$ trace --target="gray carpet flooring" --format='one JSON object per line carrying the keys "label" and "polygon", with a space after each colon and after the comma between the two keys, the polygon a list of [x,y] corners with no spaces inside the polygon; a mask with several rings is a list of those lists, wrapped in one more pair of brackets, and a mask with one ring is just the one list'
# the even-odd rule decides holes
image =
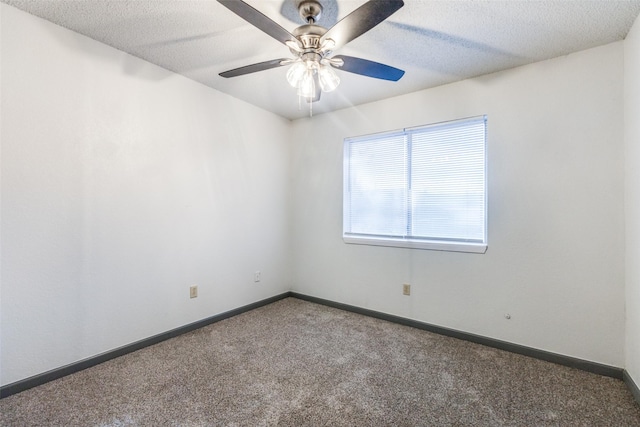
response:
{"label": "gray carpet flooring", "polygon": [[392,323],[291,298],[288,298],[12,396],[0,401],[0,424],[6,426],[459,426],[640,426],[640,409],[621,381]]}

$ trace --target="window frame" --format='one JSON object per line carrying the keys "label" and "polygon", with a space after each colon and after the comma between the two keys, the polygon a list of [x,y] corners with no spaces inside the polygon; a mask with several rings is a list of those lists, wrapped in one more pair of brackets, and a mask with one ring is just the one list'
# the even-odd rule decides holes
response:
{"label": "window frame", "polygon": [[[396,130],[365,135],[344,138],[343,143],[343,241],[348,244],[356,244],[391,247],[473,253],[485,253],[488,247],[488,205],[487,182],[487,115],[480,115],[461,119],[446,121]],[[354,141],[371,140],[389,138],[400,134],[406,136],[430,128],[437,128],[466,123],[476,123],[483,120],[484,129],[483,144],[483,193],[484,221],[483,228],[484,234],[481,242],[476,239],[468,241],[461,239],[433,239],[409,236],[392,236],[365,234],[355,234],[347,232],[350,226],[350,217],[349,213],[350,203],[350,153],[351,145]],[[407,167],[411,167],[411,155],[407,155]],[[409,216],[414,215],[410,206],[407,211]],[[405,142],[405,149],[409,148],[409,143]]]}

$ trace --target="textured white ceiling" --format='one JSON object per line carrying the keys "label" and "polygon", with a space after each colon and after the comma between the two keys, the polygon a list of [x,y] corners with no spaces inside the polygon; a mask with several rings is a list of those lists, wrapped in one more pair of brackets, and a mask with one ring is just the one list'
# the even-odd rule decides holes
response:
{"label": "textured white ceiling", "polygon": [[[380,62],[405,70],[405,76],[398,82],[383,81],[338,71],[342,82],[336,91],[323,94],[321,100],[313,105],[315,114],[403,94],[554,57],[624,39],[640,10],[640,0],[523,0],[499,1],[443,0],[437,1],[405,0],[405,6],[384,22],[335,52]],[[286,66],[227,80],[217,73],[253,63],[290,56],[288,48],[246,22],[214,0],[0,0],[6,3],[263,108],[290,119],[309,115],[306,104],[299,109],[295,90],[285,80]],[[290,31],[302,24],[292,0],[246,0],[253,6]],[[319,24],[328,28],[366,1],[320,0],[325,8]],[[135,66],[124,63],[125,72],[136,73]]]}

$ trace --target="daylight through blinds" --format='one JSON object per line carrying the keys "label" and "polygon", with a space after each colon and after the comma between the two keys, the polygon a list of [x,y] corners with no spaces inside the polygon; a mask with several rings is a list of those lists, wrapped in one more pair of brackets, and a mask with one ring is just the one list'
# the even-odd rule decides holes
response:
{"label": "daylight through blinds", "polygon": [[344,214],[344,236],[388,239],[471,242],[484,243],[486,239],[485,149],[486,117],[473,118],[408,129],[390,133],[350,138],[345,139]]}

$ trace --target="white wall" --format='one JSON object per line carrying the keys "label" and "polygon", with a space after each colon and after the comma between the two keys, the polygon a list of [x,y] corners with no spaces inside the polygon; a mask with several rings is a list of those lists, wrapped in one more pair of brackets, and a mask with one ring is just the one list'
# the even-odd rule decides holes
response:
{"label": "white wall", "polygon": [[625,131],[626,189],[625,194],[626,236],[626,368],[636,384],[640,385],[640,17],[635,23],[625,42],[625,96],[624,100],[625,112]]}
{"label": "white wall", "polygon": [[[620,367],[624,366],[624,298],[623,43],[619,42],[559,58],[358,107],[297,121],[293,125],[293,282],[295,291],[571,356]],[[488,142],[489,248],[485,255],[353,245],[342,243],[342,138],[483,114],[488,114]],[[412,284],[412,296],[402,296],[402,283]]]}
{"label": "white wall", "polygon": [[[3,385],[289,290],[289,141],[290,123],[271,114],[1,3],[2,94],[1,315],[1,381]],[[199,284],[199,298],[190,300],[188,291],[191,284]],[[262,282],[253,283],[253,271],[262,270]]]}

